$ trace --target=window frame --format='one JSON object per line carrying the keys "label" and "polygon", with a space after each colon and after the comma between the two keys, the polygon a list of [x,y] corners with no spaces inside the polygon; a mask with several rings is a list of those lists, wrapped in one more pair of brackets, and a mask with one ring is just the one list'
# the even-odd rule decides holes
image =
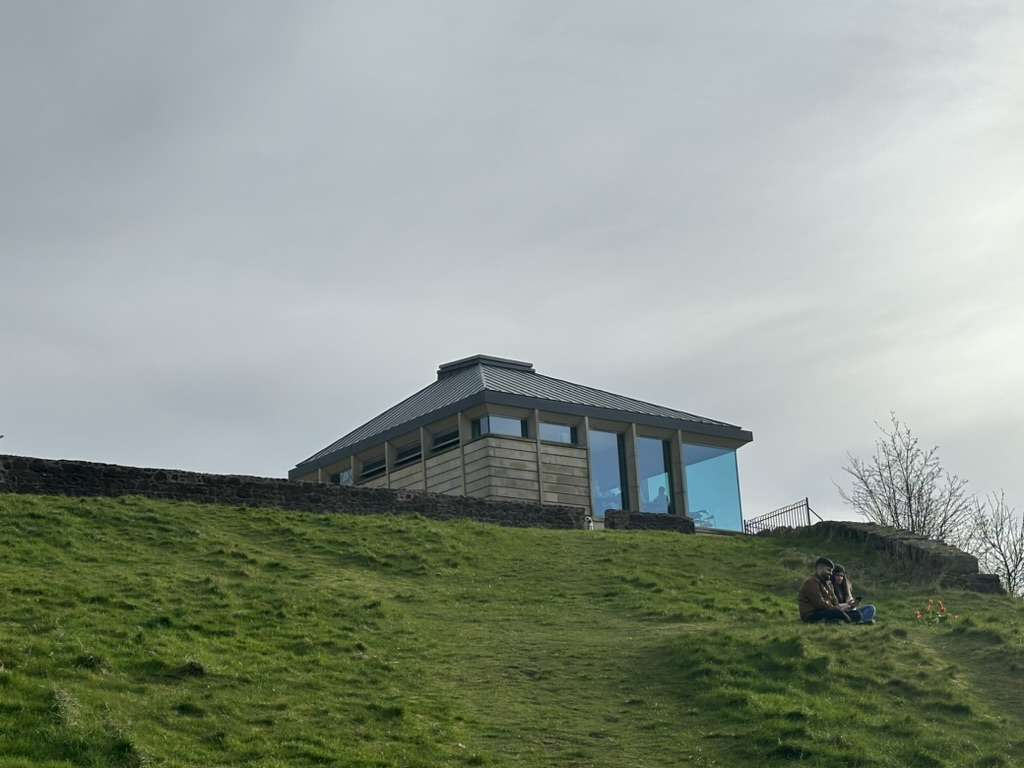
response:
{"label": "window frame", "polygon": [[416,464],[422,460],[422,447],[419,443],[410,445],[403,449],[399,450],[396,449],[395,458],[393,469],[402,468]]}
{"label": "window frame", "polygon": [[[635,444],[637,480],[638,500],[639,511],[648,514],[661,514],[676,515],[679,505],[676,492],[676,470],[672,457],[672,444],[675,439],[674,437],[666,437],[661,434],[637,434]],[[650,478],[640,475],[641,451],[642,441],[656,441],[661,444],[662,466],[666,481],[667,508],[664,512],[658,511],[644,510],[645,498],[643,483]]]}
{"label": "window frame", "polygon": [[457,448],[461,445],[461,437],[459,429],[455,429],[436,435],[432,435],[431,450],[431,454],[437,454]]}
{"label": "window frame", "polygon": [[[578,433],[578,427],[574,425],[551,421],[539,420],[537,429],[538,433],[538,437],[541,442],[560,445],[579,446]],[[570,438],[568,442],[562,440],[547,438],[544,437],[543,432],[545,426],[549,426],[563,428],[569,430]]]}
{"label": "window frame", "polygon": [[[499,414],[492,414],[488,413],[471,420],[471,434],[473,439],[478,439],[484,437],[496,437],[518,439],[529,439],[529,418],[517,418],[513,416],[506,416]],[[519,421],[520,425],[520,435],[498,432],[491,431],[491,418],[496,418],[509,421]]]}
{"label": "window frame", "polygon": [[588,467],[590,487],[589,489],[593,513],[597,519],[604,519],[604,515],[607,510],[597,510],[594,486],[596,473],[594,468],[595,454],[594,438],[596,433],[615,435],[616,451],[618,462],[619,497],[621,504],[621,510],[625,512],[632,512],[631,490],[629,484],[632,470],[629,466],[627,450],[628,433],[617,428],[609,428],[602,425],[596,428],[592,426],[588,434]]}
{"label": "window frame", "polygon": [[359,481],[362,482],[378,478],[383,475],[387,474],[387,463],[386,458],[382,458],[369,462],[364,462],[360,470]]}

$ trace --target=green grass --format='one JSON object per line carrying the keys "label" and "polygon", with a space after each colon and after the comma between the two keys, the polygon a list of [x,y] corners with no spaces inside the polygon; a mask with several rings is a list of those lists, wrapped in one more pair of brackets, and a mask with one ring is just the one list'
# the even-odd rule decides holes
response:
{"label": "green grass", "polygon": [[[1007,599],[890,582],[884,561],[841,545],[817,546],[851,567],[858,589],[880,606],[877,626],[804,626],[795,620],[795,592],[818,552],[813,542],[642,533],[516,530],[463,522],[439,523],[413,517],[353,517],[122,499],[81,499],[0,495],[0,768],[55,766],[431,766],[1018,766],[1024,762],[1024,607]],[[912,614],[931,597],[941,597],[964,618],[954,627],[921,627]]]}

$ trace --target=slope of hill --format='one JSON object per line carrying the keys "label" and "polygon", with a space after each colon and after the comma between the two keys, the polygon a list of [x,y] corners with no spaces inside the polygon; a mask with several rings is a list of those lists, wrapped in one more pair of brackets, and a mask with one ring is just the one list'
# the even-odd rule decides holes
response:
{"label": "slope of hill", "polygon": [[[817,554],[812,543],[660,534],[506,529],[467,522],[437,523],[414,517],[352,517],[156,502],[139,498],[85,499],[0,495],[3,615],[0,624],[0,768],[55,766],[737,766],[1011,766],[1024,764],[1024,607],[1005,598],[957,592],[942,594],[885,580],[885,563],[853,550],[828,550],[860,576],[857,587],[881,607],[877,626],[803,626],[795,620],[794,592]],[[930,597],[941,598],[961,619],[953,626],[924,626],[913,615]]]}

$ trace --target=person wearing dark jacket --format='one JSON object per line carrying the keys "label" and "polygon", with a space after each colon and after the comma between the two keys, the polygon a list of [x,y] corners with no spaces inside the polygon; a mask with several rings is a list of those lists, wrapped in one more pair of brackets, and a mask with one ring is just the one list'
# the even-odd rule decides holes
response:
{"label": "person wearing dark jacket", "polygon": [[815,573],[804,581],[798,595],[798,603],[801,620],[807,622],[852,622],[846,611],[853,607],[848,603],[839,603],[832,585],[831,577],[834,566],[833,562],[827,558],[821,557],[815,562]]}

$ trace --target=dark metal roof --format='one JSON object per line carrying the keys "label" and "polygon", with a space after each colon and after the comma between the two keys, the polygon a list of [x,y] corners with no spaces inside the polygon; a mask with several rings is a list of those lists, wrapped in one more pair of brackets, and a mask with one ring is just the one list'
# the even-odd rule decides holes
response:
{"label": "dark metal roof", "polygon": [[628,420],[750,442],[752,435],[738,426],[535,373],[532,363],[478,355],[441,365],[438,370],[438,380],[299,463],[290,474],[297,475],[334,462],[376,443],[483,402],[499,403],[613,419]]}
{"label": "dark metal roof", "polygon": [[480,365],[484,389],[492,391],[578,405],[607,409],[724,426],[734,426],[727,423],[664,407],[551,377],[487,365]]}
{"label": "dark metal roof", "polygon": [[420,416],[433,413],[473,395],[482,390],[482,377],[480,368],[476,366],[457,371],[435,382],[403,401],[382,413],[299,464],[307,464],[342,449],[383,433],[394,427],[408,423]]}

